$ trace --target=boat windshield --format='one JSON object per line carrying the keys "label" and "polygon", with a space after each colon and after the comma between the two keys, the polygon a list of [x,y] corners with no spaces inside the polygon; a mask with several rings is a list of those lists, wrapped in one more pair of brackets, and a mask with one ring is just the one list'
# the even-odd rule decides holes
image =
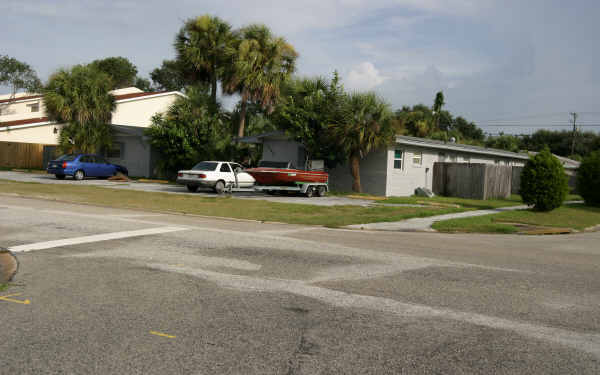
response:
{"label": "boat windshield", "polygon": [[258,167],[273,168],[288,169],[290,168],[289,164],[291,163],[287,162],[275,161],[266,161],[262,160],[264,161],[260,161]]}
{"label": "boat windshield", "polygon": [[214,162],[200,162],[193,167],[192,170],[207,171],[215,171],[217,167],[218,163]]}

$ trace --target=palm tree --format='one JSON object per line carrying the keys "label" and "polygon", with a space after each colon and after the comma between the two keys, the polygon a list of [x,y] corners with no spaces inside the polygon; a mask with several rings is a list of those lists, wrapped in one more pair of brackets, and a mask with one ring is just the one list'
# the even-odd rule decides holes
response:
{"label": "palm tree", "polygon": [[240,117],[238,129],[238,137],[243,137],[247,106],[249,100],[257,104],[268,113],[272,112],[274,106],[280,96],[280,87],[291,75],[295,69],[295,62],[298,55],[292,46],[280,37],[275,37],[265,25],[251,25],[238,31],[235,45],[229,52],[230,59],[233,63],[227,72],[224,81],[224,89],[228,94],[239,93],[241,97],[240,108]]}
{"label": "palm tree", "polygon": [[227,52],[231,47],[234,35],[231,30],[231,25],[217,17],[208,15],[204,15],[193,19],[188,20],[176,36],[175,47],[177,54],[177,58],[183,65],[192,67],[197,79],[201,81],[205,80],[210,83],[213,104],[216,104],[217,84],[222,75],[227,64]]}
{"label": "palm tree", "polygon": [[389,105],[378,97],[375,93],[353,93],[348,96],[342,116],[342,122],[330,126],[332,136],[348,159],[353,180],[352,190],[356,192],[362,192],[360,177],[360,160],[373,150],[389,145],[393,141],[394,131],[392,119],[392,113]]}
{"label": "palm tree", "polygon": [[114,96],[109,93],[112,81],[107,74],[89,66],[77,65],[70,69],[60,69],[50,77],[47,85],[43,88],[44,101],[48,117],[52,120],[66,124],[61,133],[60,140],[63,149],[75,149],[85,152],[94,152],[104,147],[110,146],[112,140],[110,129],[111,117],[116,105]]}

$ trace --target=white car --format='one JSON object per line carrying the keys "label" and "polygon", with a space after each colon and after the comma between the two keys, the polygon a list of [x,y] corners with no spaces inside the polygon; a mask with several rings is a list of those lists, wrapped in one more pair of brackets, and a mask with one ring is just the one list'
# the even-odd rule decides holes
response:
{"label": "white car", "polygon": [[234,185],[237,177],[237,186],[242,188],[247,187],[252,187],[255,183],[255,179],[250,175],[243,171],[243,167],[239,164],[233,162],[213,161],[204,161],[199,163],[190,170],[178,171],[177,183],[185,185],[190,192],[196,192],[199,187],[207,187],[212,188],[219,194],[223,192],[228,185]]}

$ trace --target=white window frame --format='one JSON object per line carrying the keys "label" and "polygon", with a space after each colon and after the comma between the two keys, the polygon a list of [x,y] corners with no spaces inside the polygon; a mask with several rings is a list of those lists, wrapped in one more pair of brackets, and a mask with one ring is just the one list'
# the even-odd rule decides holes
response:
{"label": "white window frame", "polygon": [[[394,149],[393,168],[395,170],[403,170],[404,168],[404,161],[405,151],[401,149]],[[401,153],[401,157],[399,158],[396,157],[396,152],[400,152]],[[400,168],[397,168],[396,165],[396,161],[400,161]]]}
{"label": "white window frame", "polygon": [[34,103],[28,104],[26,106],[29,108],[31,113],[38,112],[40,111],[40,103],[38,102]]}
{"label": "white window frame", "polygon": [[[421,152],[413,152],[412,161],[413,168],[414,167],[418,167],[419,169],[422,165],[423,161],[423,153]],[[418,160],[418,162],[414,162],[417,160]]]}

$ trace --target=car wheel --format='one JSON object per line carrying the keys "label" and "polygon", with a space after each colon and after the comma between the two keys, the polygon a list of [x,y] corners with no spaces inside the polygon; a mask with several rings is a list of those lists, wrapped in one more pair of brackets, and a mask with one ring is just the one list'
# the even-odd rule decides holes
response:
{"label": "car wheel", "polygon": [[313,187],[309,186],[306,191],[306,197],[310,198],[313,197],[314,193],[314,191]]}
{"label": "car wheel", "polygon": [[85,174],[83,170],[77,170],[73,176],[74,180],[80,181],[84,179],[85,178]]}
{"label": "car wheel", "polygon": [[327,192],[327,190],[325,186],[319,186],[317,190],[317,194],[319,197],[323,197],[326,196]]}
{"label": "car wheel", "polygon": [[65,175],[63,174],[57,174],[55,175],[56,179],[62,180],[65,179]]}
{"label": "car wheel", "polygon": [[193,193],[197,192],[198,186],[189,184],[187,185],[186,186],[188,191]]}
{"label": "car wheel", "polygon": [[221,179],[220,181],[216,181],[218,182],[216,183],[214,189],[217,194],[221,194],[224,192],[225,186],[224,182]]}

